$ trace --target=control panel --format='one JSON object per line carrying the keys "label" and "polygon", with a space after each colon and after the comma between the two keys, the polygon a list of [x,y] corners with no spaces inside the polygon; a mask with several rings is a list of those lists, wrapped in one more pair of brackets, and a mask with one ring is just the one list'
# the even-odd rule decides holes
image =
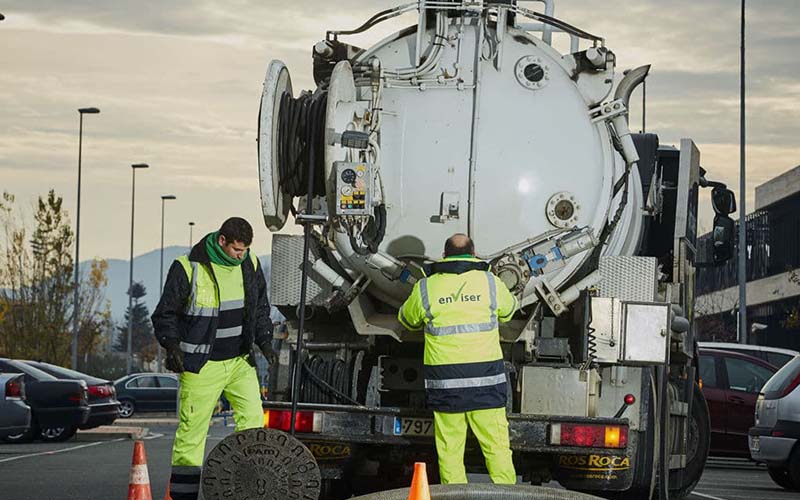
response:
{"label": "control panel", "polygon": [[334,162],[336,174],[336,215],[372,215],[372,165],[368,163],[342,162]]}

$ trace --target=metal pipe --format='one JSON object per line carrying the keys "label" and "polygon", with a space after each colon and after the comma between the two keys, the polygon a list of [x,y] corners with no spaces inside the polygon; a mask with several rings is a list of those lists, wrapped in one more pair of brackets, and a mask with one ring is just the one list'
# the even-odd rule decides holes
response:
{"label": "metal pipe", "polygon": [[470,238],[474,238],[475,210],[475,173],[477,166],[477,155],[478,151],[477,144],[477,137],[480,118],[480,84],[482,72],[481,59],[481,54],[485,35],[484,28],[484,19],[478,19],[478,34],[475,46],[473,105],[471,131],[471,147],[469,164],[468,193],[468,208],[467,233]]}

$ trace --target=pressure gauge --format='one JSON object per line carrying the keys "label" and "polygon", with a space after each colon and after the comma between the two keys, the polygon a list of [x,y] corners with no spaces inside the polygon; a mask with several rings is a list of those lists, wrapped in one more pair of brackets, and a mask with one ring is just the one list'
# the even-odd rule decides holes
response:
{"label": "pressure gauge", "polygon": [[342,171],[341,176],[342,181],[348,184],[352,184],[356,181],[357,175],[355,170],[349,168]]}

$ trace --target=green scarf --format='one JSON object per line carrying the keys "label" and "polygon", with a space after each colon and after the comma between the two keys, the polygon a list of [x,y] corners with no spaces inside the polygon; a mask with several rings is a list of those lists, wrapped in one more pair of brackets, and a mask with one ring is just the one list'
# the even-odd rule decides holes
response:
{"label": "green scarf", "polygon": [[208,235],[205,243],[206,251],[212,263],[222,266],[233,267],[241,265],[243,261],[249,257],[249,249],[242,259],[235,259],[226,254],[218,242],[219,238],[219,232],[215,232]]}

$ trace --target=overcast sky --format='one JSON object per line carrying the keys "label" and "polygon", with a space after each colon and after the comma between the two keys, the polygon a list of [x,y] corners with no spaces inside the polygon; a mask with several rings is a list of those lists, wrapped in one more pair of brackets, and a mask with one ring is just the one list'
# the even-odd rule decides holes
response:
{"label": "overcast sky", "polygon": [[[81,256],[126,258],[129,252],[131,163],[148,162],[152,169],[137,172],[137,255],[159,247],[161,194],[176,194],[167,211],[167,245],[188,244],[188,221],[196,221],[195,237],[215,229],[228,215],[239,214],[252,221],[256,231],[255,251],[267,254],[270,240],[260,216],[256,147],[258,107],[264,73],[271,58],[282,59],[289,65],[296,88],[312,88],[310,49],[330,29],[355,27],[375,12],[399,1],[153,0],[0,0],[0,45],[3,55],[0,76],[0,190],[12,191],[28,210],[35,197],[53,187],[75,211],[79,107],[98,106],[102,113],[84,118]],[[622,69],[648,63],[654,65],[648,81],[648,130],[659,133],[662,143],[677,143],[681,137],[692,137],[700,146],[703,166],[738,191],[738,82],[739,0],[560,0],[556,8],[556,16],[606,38]],[[800,0],[751,0],[748,4],[748,201],[751,207],[754,186],[800,163],[800,67],[797,62],[800,33]],[[354,42],[364,47],[399,26],[414,22],[408,17]],[[640,128],[640,105],[635,95],[631,128]]]}

